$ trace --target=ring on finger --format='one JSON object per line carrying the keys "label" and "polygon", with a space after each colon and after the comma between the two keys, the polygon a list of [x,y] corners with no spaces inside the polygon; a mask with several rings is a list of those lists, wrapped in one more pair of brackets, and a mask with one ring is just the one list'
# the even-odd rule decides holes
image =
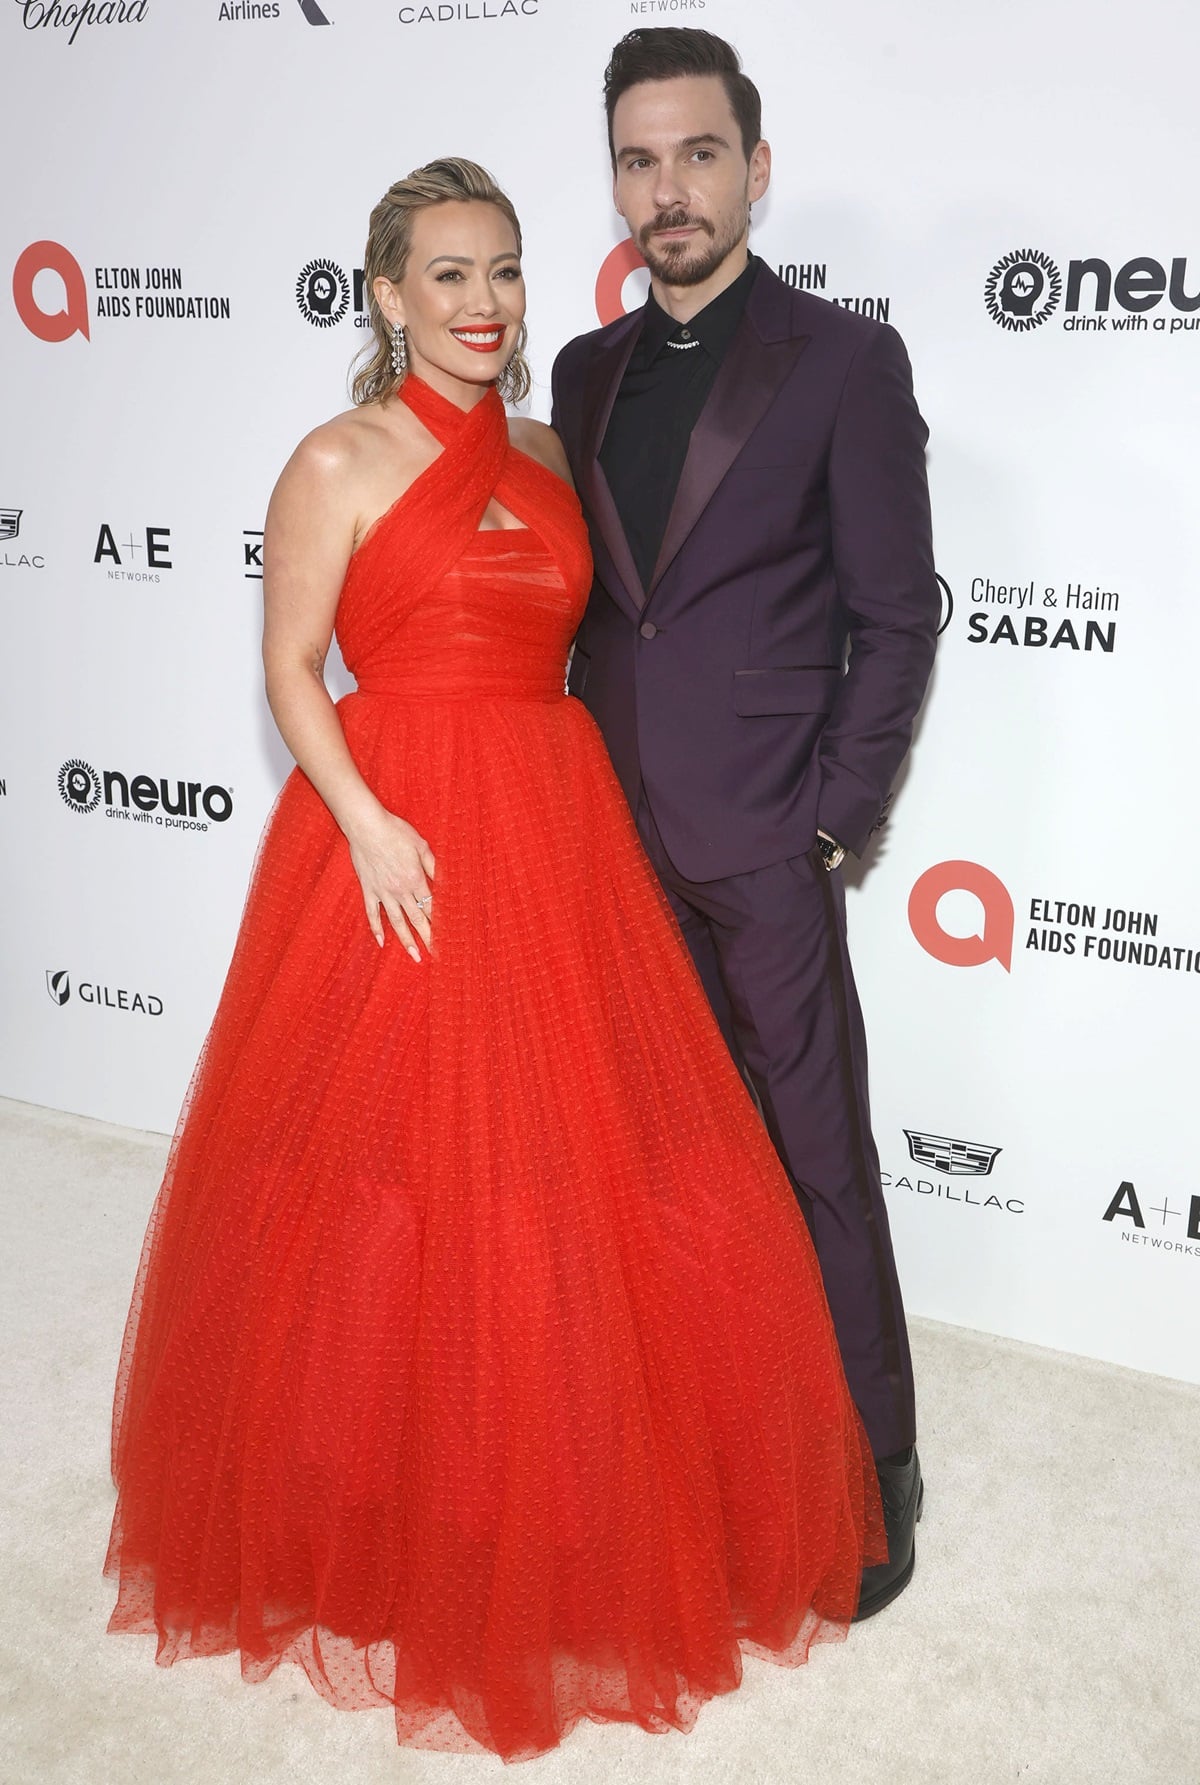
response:
{"label": "ring on finger", "polygon": [[428,895],[425,897],[415,901],[418,906],[423,909],[432,903],[432,895]]}

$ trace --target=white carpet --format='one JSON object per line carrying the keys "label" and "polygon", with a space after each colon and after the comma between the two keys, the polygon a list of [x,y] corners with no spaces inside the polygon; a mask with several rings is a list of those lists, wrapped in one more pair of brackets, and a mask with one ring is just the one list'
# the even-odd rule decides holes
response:
{"label": "white carpet", "polygon": [[893,1607],[793,1673],[748,1661],[743,1689],[706,1707],[692,1735],[649,1736],[633,1728],[581,1726],[560,1751],[507,1772],[497,1760],[398,1750],[387,1711],[350,1715],[327,1708],[298,1672],[281,1670],[260,1687],[241,1683],[235,1657],[155,1669],[150,1639],[104,1635],[112,1594],[99,1573],[113,1500],[106,1462],[113,1368],[142,1231],[166,1152],[164,1140],[0,1100],[0,1182],[4,1186],[0,1515],[6,1581],[0,1600],[0,1780],[7,1785],[373,1785],[431,1781],[467,1785],[508,1776],[533,1785],[687,1784],[750,1785],[1196,1785],[1200,1778],[1200,1551],[1196,1515],[1200,1390],[919,1320],[913,1323],[927,1491],[914,1584]]}

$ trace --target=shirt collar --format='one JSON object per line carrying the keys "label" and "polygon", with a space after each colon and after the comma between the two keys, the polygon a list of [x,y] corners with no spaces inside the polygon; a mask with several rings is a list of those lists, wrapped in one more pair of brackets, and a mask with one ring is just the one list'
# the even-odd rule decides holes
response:
{"label": "shirt collar", "polygon": [[664,349],[669,338],[676,336],[684,326],[714,360],[721,361],[741,318],[760,263],[752,254],[743,272],[736,280],[684,325],[679,324],[659,306],[652,292],[648,295],[640,344],[642,358],[647,365],[653,362]]}

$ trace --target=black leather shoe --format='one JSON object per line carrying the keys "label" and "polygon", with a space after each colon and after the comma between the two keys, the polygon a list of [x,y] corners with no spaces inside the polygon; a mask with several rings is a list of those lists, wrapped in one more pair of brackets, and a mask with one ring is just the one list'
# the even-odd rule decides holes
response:
{"label": "black leather shoe", "polygon": [[888,1562],[864,1569],[859,1604],[853,1622],[861,1621],[884,1609],[905,1589],[912,1577],[915,1561],[915,1526],[922,1516],[924,1491],[918,1454],[914,1445],[905,1461],[878,1460],[877,1467],[889,1554]]}

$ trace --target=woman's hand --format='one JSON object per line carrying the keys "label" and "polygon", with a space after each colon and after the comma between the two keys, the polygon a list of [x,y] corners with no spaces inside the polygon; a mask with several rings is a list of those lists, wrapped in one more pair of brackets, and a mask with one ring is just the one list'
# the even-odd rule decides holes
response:
{"label": "woman's hand", "polygon": [[[407,822],[382,806],[355,764],[323,676],[339,598],[362,517],[379,511],[379,441],[376,429],[353,414],[323,425],[302,441],[281,476],[268,509],[264,547],[264,656],[269,704],[283,738],[347,840],[364,899],[369,928],[381,948],[385,939],[385,918],[414,960],[422,960],[417,938],[429,948],[434,858],[425,840]],[[396,481],[392,459],[386,458],[388,492]]]}
{"label": "woman's hand", "polygon": [[377,815],[347,836],[352,862],[360,883],[369,926],[380,948],[384,943],[384,914],[401,942],[416,961],[422,959],[413,932],[429,948],[431,935],[432,887],[436,859],[425,840],[403,819],[381,808]]}

